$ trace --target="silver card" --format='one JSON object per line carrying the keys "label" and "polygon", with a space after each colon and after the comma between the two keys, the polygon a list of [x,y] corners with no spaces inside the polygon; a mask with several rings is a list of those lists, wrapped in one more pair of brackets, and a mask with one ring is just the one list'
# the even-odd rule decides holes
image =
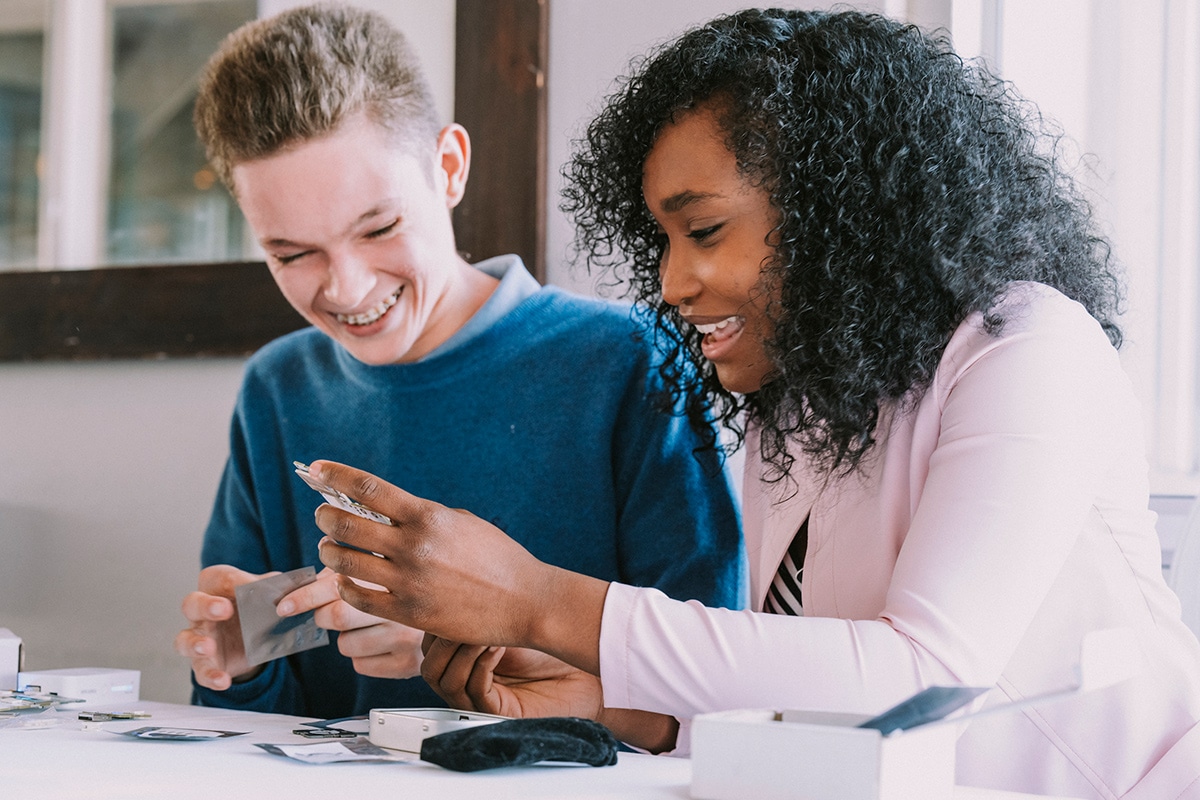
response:
{"label": "silver card", "polygon": [[279,601],[286,595],[298,588],[316,580],[315,568],[309,566],[262,579],[236,587],[235,594],[247,663],[253,666],[298,652],[329,644],[328,632],[316,625],[313,610],[289,617],[278,617],[275,608]]}

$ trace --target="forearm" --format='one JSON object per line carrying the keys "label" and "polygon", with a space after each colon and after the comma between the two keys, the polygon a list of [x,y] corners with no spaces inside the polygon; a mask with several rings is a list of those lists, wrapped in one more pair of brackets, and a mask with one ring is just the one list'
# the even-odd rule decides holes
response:
{"label": "forearm", "polygon": [[631,709],[615,709],[603,708],[596,720],[604,725],[618,740],[655,754],[669,751],[675,748],[680,724],[676,718],[666,715]]}

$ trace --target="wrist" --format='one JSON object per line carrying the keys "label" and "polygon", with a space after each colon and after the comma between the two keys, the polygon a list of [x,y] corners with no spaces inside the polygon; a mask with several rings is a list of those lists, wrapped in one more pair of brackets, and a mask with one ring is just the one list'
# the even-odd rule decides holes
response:
{"label": "wrist", "polygon": [[592,675],[599,675],[599,635],[605,597],[609,586],[608,582],[551,566],[542,580],[537,583],[543,589],[530,598],[532,606],[527,616],[528,625],[523,637],[525,646],[548,653]]}
{"label": "wrist", "polygon": [[265,665],[257,665],[247,672],[231,677],[231,683],[235,685],[249,682],[253,680],[261,674],[265,668]]}
{"label": "wrist", "polygon": [[639,748],[653,754],[675,750],[679,731],[679,723],[677,719],[667,715],[631,709],[618,709],[602,708],[597,717],[598,722],[608,728],[617,739],[631,746]]}

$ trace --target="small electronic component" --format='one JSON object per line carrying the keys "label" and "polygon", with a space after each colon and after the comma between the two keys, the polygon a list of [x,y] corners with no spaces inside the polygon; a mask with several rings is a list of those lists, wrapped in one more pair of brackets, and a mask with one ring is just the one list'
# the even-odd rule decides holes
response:
{"label": "small electronic component", "polygon": [[82,721],[101,722],[105,721],[120,720],[146,719],[151,717],[151,713],[136,711],[118,711],[104,712],[93,711],[89,712],[79,712],[78,719]]}

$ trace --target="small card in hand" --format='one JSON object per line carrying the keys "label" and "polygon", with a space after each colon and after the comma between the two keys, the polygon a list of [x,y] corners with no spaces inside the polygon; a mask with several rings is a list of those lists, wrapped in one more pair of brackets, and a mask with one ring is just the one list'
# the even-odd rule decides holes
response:
{"label": "small card in hand", "polygon": [[281,599],[294,590],[316,580],[314,567],[304,567],[236,587],[235,594],[247,664],[253,666],[298,652],[329,644],[328,632],[316,625],[313,610],[289,617],[279,617],[275,609]]}

